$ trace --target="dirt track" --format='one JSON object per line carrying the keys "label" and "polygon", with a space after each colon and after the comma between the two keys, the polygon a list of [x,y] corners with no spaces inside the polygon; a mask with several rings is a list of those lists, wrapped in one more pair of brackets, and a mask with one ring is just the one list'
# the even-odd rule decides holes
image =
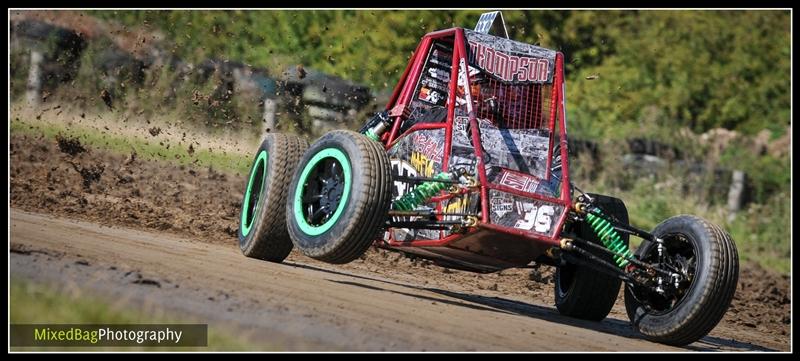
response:
{"label": "dirt track", "polygon": [[[91,150],[73,155],[61,153],[53,140],[11,137],[11,277],[31,278],[97,290],[141,302],[160,305],[204,319],[250,330],[257,338],[283,349],[306,350],[559,350],[677,350],[638,339],[628,324],[620,301],[603,323],[578,321],[557,315],[553,303],[550,270],[512,270],[486,275],[449,270],[380,250],[372,250],[363,259],[344,266],[329,266],[293,254],[283,266],[244,258],[235,245],[236,216],[243,178],[204,169],[189,169]],[[710,335],[688,348],[703,350],[789,350],[789,316],[788,279],[745,264],[734,303],[722,323]],[[92,177],[92,170],[104,169],[98,177]]]}

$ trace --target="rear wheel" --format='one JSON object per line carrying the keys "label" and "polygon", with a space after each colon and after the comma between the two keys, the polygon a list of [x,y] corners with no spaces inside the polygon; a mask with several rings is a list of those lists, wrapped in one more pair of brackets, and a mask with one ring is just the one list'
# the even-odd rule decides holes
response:
{"label": "rear wheel", "polygon": [[[606,317],[616,302],[621,284],[621,280],[615,277],[598,272],[588,267],[574,264],[568,264],[557,267],[554,279],[555,285],[555,296],[556,306],[559,312],[564,315],[581,319],[600,321]],[[623,223],[628,223],[628,212],[623,202],[619,199],[601,195],[589,194],[606,213]],[[581,239],[601,244],[600,240],[587,223],[581,221],[576,232]],[[614,261],[610,255],[592,250],[587,250],[595,255],[613,263]],[[627,246],[630,237],[626,234],[620,234]]]}
{"label": "rear wheel", "polygon": [[664,248],[659,256],[656,244],[652,242],[645,243],[636,251],[637,257],[649,263],[655,263],[682,276],[676,280],[663,280],[661,292],[639,286],[626,286],[625,301],[627,313],[635,328],[650,340],[667,344],[680,346],[689,344],[707,335],[720,321],[729,307],[738,283],[738,252],[730,235],[719,227],[699,217],[683,215],[670,218],[658,225],[653,232],[654,236],[663,240]]}
{"label": "rear wheel", "polygon": [[291,182],[290,193],[286,203],[286,214],[289,233],[294,244],[307,256],[331,263],[347,263],[361,256],[375,240],[381,237],[387,219],[392,195],[392,180],[390,163],[381,143],[373,141],[360,133],[339,130],[327,133],[316,142],[305,152]]}
{"label": "rear wheel", "polygon": [[284,206],[288,191],[290,179],[304,150],[309,144],[303,139],[294,135],[273,133],[267,134],[258,150],[246,184],[242,204],[238,234],[240,248],[245,256],[275,262],[281,262],[288,256],[293,246],[287,231]]}

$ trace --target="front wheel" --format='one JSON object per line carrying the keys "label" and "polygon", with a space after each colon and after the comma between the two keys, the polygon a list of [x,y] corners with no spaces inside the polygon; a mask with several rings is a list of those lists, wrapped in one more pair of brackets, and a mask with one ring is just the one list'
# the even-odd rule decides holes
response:
{"label": "front wheel", "polygon": [[737,286],[739,269],[737,249],[729,234],[714,224],[695,216],[681,215],[668,219],[657,226],[652,235],[664,241],[661,253],[654,242],[643,243],[636,252],[637,257],[645,262],[658,264],[662,268],[672,270],[682,276],[676,280],[662,279],[657,290],[650,288],[627,285],[625,295],[625,304],[628,315],[635,328],[650,340],[671,345],[682,346],[696,341],[708,334],[723,317],[730,304]]}
{"label": "front wheel", "polygon": [[373,141],[361,134],[350,131],[339,130],[326,133],[305,152],[291,181],[290,192],[286,202],[286,215],[289,234],[295,246],[307,256],[330,263],[347,263],[361,256],[373,242],[381,236],[388,216],[392,194],[391,188],[393,184],[390,162],[381,143]]}

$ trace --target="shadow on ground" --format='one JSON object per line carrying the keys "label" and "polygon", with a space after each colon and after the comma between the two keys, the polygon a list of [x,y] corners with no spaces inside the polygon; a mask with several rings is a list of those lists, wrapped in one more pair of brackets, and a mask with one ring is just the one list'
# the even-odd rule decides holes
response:
{"label": "shadow on ground", "polygon": [[[283,264],[295,267],[393,285],[415,290],[431,292],[446,297],[444,298],[399,291],[356,282],[326,279],[330,282],[379,291],[388,292],[424,300],[485,311],[527,316],[543,320],[587,329],[628,338],[643,339],[643,337],[631,327],[629,322],[617,319],[607,318],[600,322],[580,320],[560,315],[555,308],[536,305],[499,297],[491,297],[467,293],[444,290],[436,288],[418,286],[339,271],[330,270],[308,265],[284,261]],[[683,348],[693,351],[720,351],[733,349],[743,351],[778,351],[769,348],[738,341],[709,336]]]}

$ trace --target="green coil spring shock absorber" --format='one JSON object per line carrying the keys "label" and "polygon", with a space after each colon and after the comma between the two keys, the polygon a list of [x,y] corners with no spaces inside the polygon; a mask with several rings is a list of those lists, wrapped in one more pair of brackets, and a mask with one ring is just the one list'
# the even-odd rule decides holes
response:
{"label": "green coil spring shock absorber", "polygon": [[[586,219],[594,232],[597,234],[605,247],[610,250],[626,257],[634,257],[619,234],[607,220],[601,217],[602,213],[597,209],[595,207],[594,212],[598,214],[596,215],[591,212],[586,212]],[[628,265],[629,261],[624,258],[614,254],[614,259],[617,265],[622,268]]]}
{"label": "green coil spring shock absorber", "polygon": [[[398,210],[409,211],[420,205],[425,203],[429,199],[448,187],[448,184],[441,182],[429,181],[421,184],[411,191],[407,193],[393,203],[394,208]],[[450,179],[450,175],[444,172],[438,174],[433,178],[440,179]]]}

